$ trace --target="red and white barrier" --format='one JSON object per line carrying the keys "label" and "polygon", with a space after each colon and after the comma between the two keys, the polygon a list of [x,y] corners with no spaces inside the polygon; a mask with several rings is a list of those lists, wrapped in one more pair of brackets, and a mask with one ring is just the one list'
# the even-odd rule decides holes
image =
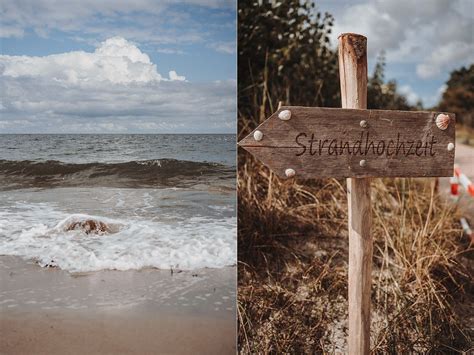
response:
{"label": "red and white barrier", "polygon": [[454,171],[455,172],[455,176],[458,180],[459,182],[465,189],[470,195],[474,197],[474,185],[466,175],[462,173],[459,167],[460,166],[455,166]]}
{"label": "red and white barrier", "polygon": [[459,195],[459,182],[457,177],[455,176],[454,176],[450,178],[450,186],[451,196],[457,198]]}

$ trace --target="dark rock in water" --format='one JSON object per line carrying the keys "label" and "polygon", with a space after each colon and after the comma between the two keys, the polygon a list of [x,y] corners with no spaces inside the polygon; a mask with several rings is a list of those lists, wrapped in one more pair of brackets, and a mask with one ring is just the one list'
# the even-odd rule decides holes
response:
{"label": "dark rock in water", "polygon": [[81,231],[87,234],[95,234],[99,235],[116,233],[120,231],[121,225],[116,223],[113,223],[108,221],[104,221],[94,217],[86,215],[72,215],[59,223],[55,228],[56,230],[63,231]]}
{"label": "dark rock in water", "polygon": [[98,234],[111,233],[112,231],[110,227],[105,223],[101,221],[89,219],[88,220],[76,221],[71,223],[65,227],[65,231],[77,230],[81,230],[88,234]]}

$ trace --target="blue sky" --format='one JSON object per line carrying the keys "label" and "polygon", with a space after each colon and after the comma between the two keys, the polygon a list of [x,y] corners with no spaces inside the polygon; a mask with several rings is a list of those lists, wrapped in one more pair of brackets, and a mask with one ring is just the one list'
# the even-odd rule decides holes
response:
{"label": "blue sky", "polygon": [[93,132],[99,130],[106,132],[147,132],[151,133],[184,132],[236,132],[236,3],[231,0],[133,1],[121,0],[67,0],[60,2],[48,0],[5,0],[0,3],[1,20],[0,37],[1,50],[0,65],[1,83],[0,132]]}
{"label": "blue sky", "polygon": [[344,32],[352,32],[365,35],[368,39],[369,71],[372,71],[378,54],[385,50],[386,62],[386,79],[396,79],[400,89],[413,104],[420,98],[426,108],[436,105],[444,89],[444,85],[452,70],[474,63],[474,1],[470,0],[324,0],[315,1],[318,11],[331,13],[335,17],[332,39],[333,45],[337,44],[337,36]]}

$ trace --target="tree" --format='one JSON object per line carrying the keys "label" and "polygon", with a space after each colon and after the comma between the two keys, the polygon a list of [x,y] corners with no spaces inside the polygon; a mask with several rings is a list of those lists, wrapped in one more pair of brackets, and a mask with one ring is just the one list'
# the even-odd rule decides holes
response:
{"label": "tree", "polygon": [[445,91],[439,104],[439,110],[442,111],[452,112],[456,114],[457,121],[461,123],[474,128],[474,64],[471,64],[469,68],[463,67],[450,73],[450,77],[446,84],[447,86]]}
{"label": "tree", "polygon": [[250,119],[255,124],[261,121],[276,109],[277,102],[282,100],[285,104],[315,106],[340,106],[337,55],[330,47],[329,40],[333,18],[327,13],[323,15],[315,10],[315,4],[311,1],[291,0],[278,2],[270,1],[240,0],[239,4],[238,17],[239,24],[238,39],[238,90],[239,114],[243,119],[239,120],[240,127]]}

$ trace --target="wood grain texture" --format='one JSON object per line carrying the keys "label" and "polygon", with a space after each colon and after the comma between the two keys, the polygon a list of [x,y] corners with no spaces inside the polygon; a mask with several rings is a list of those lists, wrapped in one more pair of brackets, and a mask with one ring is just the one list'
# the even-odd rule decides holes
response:
{"label": "wood grain texture", "polygon": [[347,178],[349,229],[349,260],[348,283],[349,317],[349,329],[348,346],[349,354],[369,354],[370,350],[371,294],[371,279],[373,244],[371,233],[372,218],[371,209],[370,179]]}
{"label": "wood grain texture", "polygon": [[[348,178],[347,182],[349,237],[349,260],[348,283],[349,317],[348,328],[349,328],[348,349],[350,355],[370,354],[370,319],[372,253],[373,243],[371,233],[371,204],[370,179]],[[366,38],[362,36],[353,34],[344,34],[339,37],[339,64],[342,106],[348,108],[365,109],[367,105],[367,73]]]}
{"label": "wood grain texture", "polygon": [[[343,109],[308,107],[283,106],[256,129],[263,133],[263,138],[260,142],[255,140],[252,133],[239,142],[240,146],[250,152],[281,177],[285,177],[284,171],[288,168],[293,168],[296,172],[296,176],[302,178],[331,177],[380,177],[384,176],[401,177],[453,176],[454,151],[447,151],[447,145],[451,142],[455,143],[455,114],[447,113],[451,120],[447,130],[441,130],[436,126],[435,119],[440,112]],[[353,148],[359,139],[363,148],[367,141],[370,147],[366,154],[349,154],[347,143]],[[282,110],[291,110],[291,120],[283,121],[277,117]],[[350,104],[363,103],[367,99],[363,97],[358,101],[353,99]],[[346,84],[341,86],[353,85],[351,90],[359,90],[356,85],[349,83],[346,78]],[[365,119],[368,128],[362,128],[359,123]],[[338,147],[345,148],[333,150],[336,145],[329,145],[335,139]],[[363,168],[359,164],[362,159],[367,162]],[[312,137],[314,151],[310,152]],[[394,154],[397,142],[400,149]],[[302,145],[306,146],[306,151],[302,154]],[[382,150],[385,144],[384,154],[379,154]],[[423,145],[416,151],[417,144]]]}

